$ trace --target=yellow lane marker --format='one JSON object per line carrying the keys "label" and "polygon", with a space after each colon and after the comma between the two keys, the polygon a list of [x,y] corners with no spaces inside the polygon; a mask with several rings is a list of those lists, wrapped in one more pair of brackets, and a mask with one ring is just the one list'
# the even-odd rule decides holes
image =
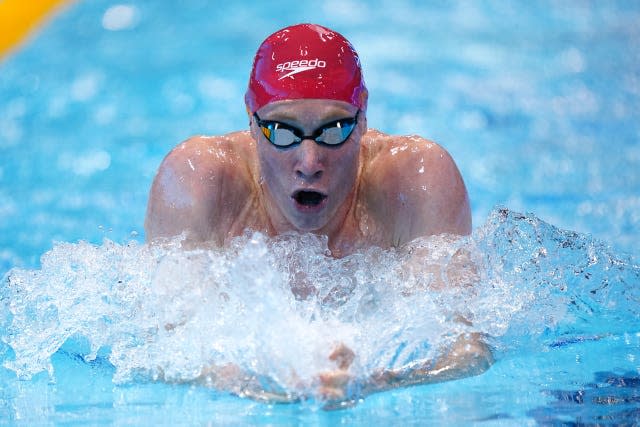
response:
{"label": "yellow lane marker", "polygon": [[7,56],[10,52],[18,47],[20,43],[25,41],[26,37],[56,11],[60,9],[64,4],[71,3],[67,0],[0,0],[0,60]]}

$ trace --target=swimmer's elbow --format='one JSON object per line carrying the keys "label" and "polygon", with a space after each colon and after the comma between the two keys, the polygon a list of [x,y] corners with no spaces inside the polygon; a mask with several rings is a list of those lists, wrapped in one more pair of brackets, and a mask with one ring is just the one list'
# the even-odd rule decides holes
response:
{"label": "swimmer's elbow", "polygon": [[480,334],[473,333],[460,336],[448,352],[436,365],[434,372],[439,381],[443,381],[456,379],[479,375],[485,372],[491,367],[494,362],[493,354],[489,346],[485,343]]}

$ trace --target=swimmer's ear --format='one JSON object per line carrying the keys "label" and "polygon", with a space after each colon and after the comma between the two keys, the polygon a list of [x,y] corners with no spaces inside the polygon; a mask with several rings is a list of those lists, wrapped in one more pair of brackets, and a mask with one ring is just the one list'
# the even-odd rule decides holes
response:
{"label": "swimmer's ear", "polygon": [[368,90],[365,88],[360,92],[359,97],[359,101],[360,109],[364,111],[366,111],[368,103]]}
{"label": "swimmer's ear", "polygon": [[255,132],[255,129],[257,129],[257,125],[255,128],[252,126],[253,121],[254,123],[254,119],[253,115],[247,107],[247,111],[249,122],[249,130],[250,134],[256,142],[257,140],[258,142],[258,136]]}

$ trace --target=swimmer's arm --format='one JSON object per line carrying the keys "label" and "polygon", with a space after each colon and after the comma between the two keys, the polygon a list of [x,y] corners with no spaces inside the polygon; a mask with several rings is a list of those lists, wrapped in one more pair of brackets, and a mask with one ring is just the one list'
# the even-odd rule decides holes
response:
{"label": "swimmer's arm", "polygon": [[162,370],[156,372],[155,380],[173,383],[194,383],[215,389],[219,391],[232,393],[240,397],[245,397],[264,402],[281,403],[287,403],[299,400],[298,396],[278,390],[274,391],[269,389],[269,385],[274,383],[269,378],[263,377],[245,372],[237,365],[232,363],[228,363],[223,365],[210,365],[202,369],[199,376],[191,380],[186,380],[167,378]]}
{"label": "swimmer's arm", "polygon": [[172,237],[186,232],[186,237],[192,241],[210,241],[221,246],[226,232],[231,226],[237,205],[242,202],[242,195],[248,191],[239,174],[233,151],[224,141],[219,141],[212,138],[195,137],[182,143],[172,150],[163,161],[154,179],[150,192],[145,221],[146,241],[153,241],[159,238]]}
{"label": "swimmer's arm", "polygon": [[[348,370],[349,364],[339,365],[338,369],[320,374],[320,386],[319,395],[327,401],[325,409],[334,409],[353,405],[359,399],[371,394],[401,387],[435,383],[453,380],[481,374],[490,368],[493,362],[493,358],[490,348],[484,343],[479,334],[469,334],[459,337],[449,350],[435,362],[428,360],[417,361],[407,366],[397,369],[378,369],[363,380],[354,379]],[[354,356],[352,351],[343,345],[339,345],[329,357],[334,360],[346,354],[352,360]]]}
{"label": "swimmer's arm", "polygon": [[362,394],[366,395],[399,387],[434,383],[448,381],[483,374],[493,363],[493,358],[491,350],[483,341],[479,334],[469,334],[465,336],[460,336],[447,353],[434,363],[430,361],[417,361],[408,366],[397,369],[381,369],[373,373],[362,386]]}
{"label": "swimmer's arm", "polygon": [[265,376],[261,376],[244,371],[236,364],[229,363],[224,365],[211,365],[202,371],[196,382],[205,386],[215,388],[216,390],[230,392],[240,397],[249,398],[258,401],[270,403],[291,403],[299,401],[301,397],[294,393],[286,391],[271,379]]}

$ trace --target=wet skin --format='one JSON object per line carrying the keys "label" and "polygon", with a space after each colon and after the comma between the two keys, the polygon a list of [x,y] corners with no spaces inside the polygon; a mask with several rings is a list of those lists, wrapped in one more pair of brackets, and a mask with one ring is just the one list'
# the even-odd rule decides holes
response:
{"label": "wet skin", "polygon": [[[357,125],[348,140],[338,147],[328,147],[309,140],[285,149],[275,147],[268,141],[252,118],[249,132],[238,132],[216,137],[193,137],[174,148],[163,161],[152,185],[145,224],[147,241],[186,233],[188,239],[195,242],[210,242],[219,246],[248,228],[273,235],[294,231],[327,235],[333,256],[343,256],[369,244],[385,247],[399,246],[418,237],[442,233],[469,234],[471,229],[471,217],[466,188],[455,163],[445,150],[437,144],[417,136],[392,136],[367,128],[366,113],[360,111]],[[257,112],[261,120],[277,120],[310,134],[323,125],[338,119],[354,117],[358,109],[340,100],[282,100],[266,105]],[[305,199],[301,191],[315,192]]]}

